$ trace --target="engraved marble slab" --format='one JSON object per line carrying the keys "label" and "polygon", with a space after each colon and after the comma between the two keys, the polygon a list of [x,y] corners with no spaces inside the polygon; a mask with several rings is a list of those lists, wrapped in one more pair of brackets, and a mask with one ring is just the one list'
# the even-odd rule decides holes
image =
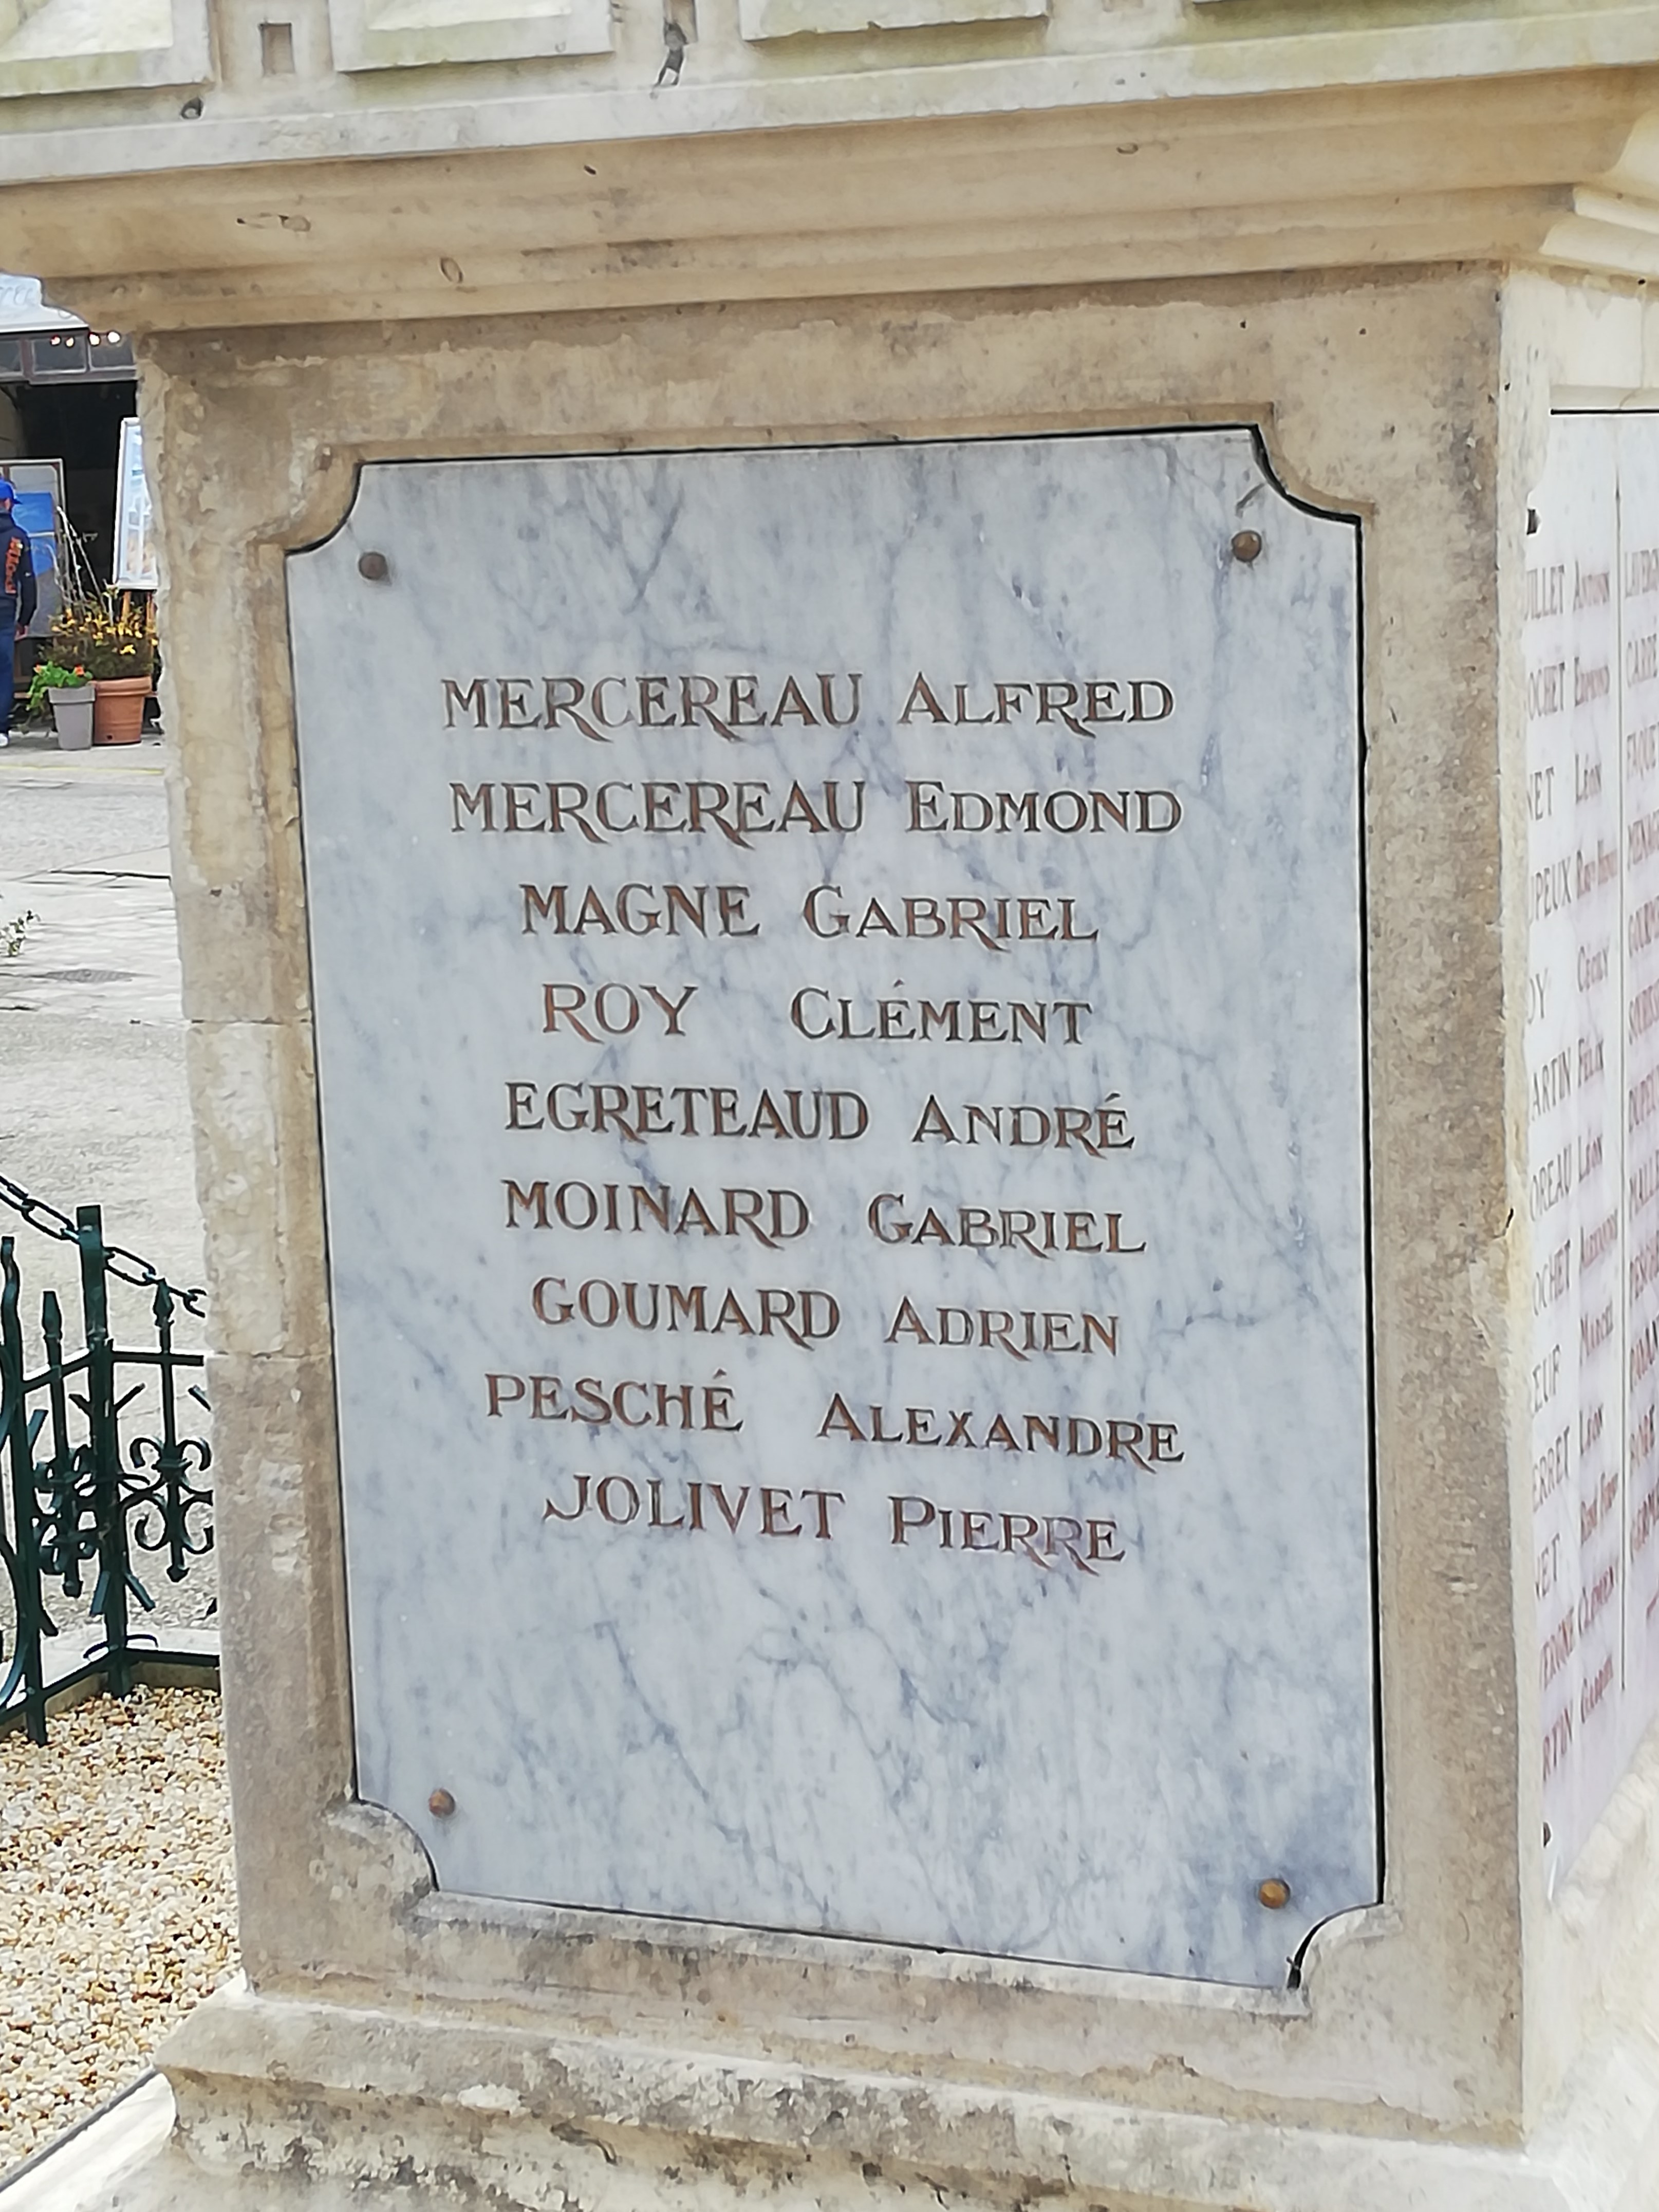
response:
{"label": "engraved marble slab", "polygon": [[1552,1885],[1578,1855],[1659,1707],[1659,438],[1651,417],[1582,415],[1557,418],[1528,541],[1522,632],[1527,681],[1528,1228],[1531,1249],[1532,1352],[1528,1376],[1546,1868]]}
{"label": "engraved marble slab", "polygon": [[[1548,523],[1528,540],[1527,613],[1529,1007],[1527,1031],[1528,1096],[1528,1212],[1533,1254],[1534,1355],[1530,1379],[1544,1808],[1553,1844],[1571,1857],[1618,1773],[1617,1696],[1606,1694],[1620,1620],[1620,884],[1618,744],[1615,424],[1595,420],[1582,426],[1595,442],[1541,502]],[[1604,1601],[1592,1612],[1588,1594],[1599,1584]],[[1585,1692],[1598,1676],[1602,1692],[1593,1703]]]}
{"label": "engraved marble slab", "polygon": [[289,561],[340,1408],[360,1789],[420,1833],[446,1888],[584,1906],[1273,1986],[1316,1924],[1378,1895],[1362,1077],[1356,525],[1298,507],[1274,488],[1246,430],[370,467],[339,533]]}

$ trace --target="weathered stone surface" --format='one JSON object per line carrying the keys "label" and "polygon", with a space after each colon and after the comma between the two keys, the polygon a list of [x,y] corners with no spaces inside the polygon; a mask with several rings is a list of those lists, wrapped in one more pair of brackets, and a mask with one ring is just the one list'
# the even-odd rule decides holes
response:
{"label": "weathered stone surface", "polygon": [[[861,2047],[911,2049],[919,2033],[951,2068],[1026,2069],[1155,2106],[1174,2056],[1196,2082],[1183,2100],[1374,2127],[1378,2100],[1433,2125],[1504,2132],[1522,2117],[1520,1751],[1504,1447],[1504,1053],[1497,897],[1501,815],[1490,697],[1499,689],[1497,373],[1506,329],[1495,288],[1479,276],[1263,297],[1256,291],[1152,305],[1081,299],[884,313],[846,307],[802,325],[792,311],[524,329],[509,349],[485,325],[393,363],[331,334],[247,374],[235,344],[170,342],[147,398],[165,469],[176,460],[182,512],[214,488],[213,526],[165,538],[175,676],[204,895],[228,867],[240,889],[297,879],[297,829],[288,811],[248,812],[244,791],[293,772],[286,689],[259,687],[235,722],[193,711],[193,686],[212,697],[239,656],[217,614],[228,570],[259,636],[281,635],[280,578],[253,535],[274,533],[265,454],[328,455],[291,475],[301,542],[345,506],[352,452],[378,449],[381,420],[420,423],[428,451],[453,454],[517,440],[547,446],[767,422],[908,428],[1055,419],[1051,395],[1065,391],[1076,422],[1257,410],[1250,393],[1277,392],[1269,437],[1292,485],[1366,514],[1368,836],[1389,1904],[1372,1923],[1319,1938],[1304,1990],[1262,2011],[1145,1983],[1091,1998],[1092,1982],[890,1958],[857,1946],[679,1934],[641,1985],[636,1946],[590,1917],[436,1906],[387,1919],[378,1898],[410,1887],[360,1822],[348,1833],[326,1810],[351,1769],[339,1681],[301,1668],[293,1705],[266,1704],[235,1774],[245,1833],[317,1834],[309,1861],[289,1846],[274,1911],[249,1891],[255,1981],[297,1991],[314,1977],[406,1990],[505,1984],[638,2031],[718,2010],[763,2048],[782,2018],[848,2019]],[[282,1590],[250,1565],[264,1618],[242,1660],[227,1650],[230,1696],[284,1620],[338,1633],[332,1466],[325,1447],[307,1479],[317,1535]],[[265,937],[219,927],[210,957],[267,1006]],[[284,1227],[308,1251],[321,1243],[313,1168]],[[210,1143],[226,1111],[210,1085],[198,1093]],[[306,1003],[296,995],[283,1018],[306,1034]],[[688,1971],[707,1996],[684,2013]]]}

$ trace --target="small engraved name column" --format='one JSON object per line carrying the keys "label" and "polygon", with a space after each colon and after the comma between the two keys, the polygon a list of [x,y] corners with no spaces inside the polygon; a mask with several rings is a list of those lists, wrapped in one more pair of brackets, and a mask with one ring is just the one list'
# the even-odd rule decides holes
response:
{"label": "small engraved name column", "polygon": [[1597,478],[1593,502],[1586,498],[1563,580],[1571,636],[1569,728],[1573,858],[1574,1024],[1571,1106],[1578,1282],[1568,1355],[1577,1365],[1575,1509],[1577,1681],[1575,1722],[1581,1823],[1609,1791],[1619,1771],[1623,1581],[1622,1382],[1623,1296],[1620,1119],[1622,1015],[1620,798],[1618,755],[1620,627],[1612,581],[1616,555],[1614,512],[1604,478]]}
{"label": "small engraved name column", "polygon": [[1659,1415],[1659,453],[1650,422],[1620,423],[1620,553],[1618,586],[1621,624],[1621,764],[1624,793],[1625,1122],[1626,1475],[1624,1528],[1627,1582],[1624,1595],[1624,1756],[1627,1757],[1653,1713],[1659,1679],[1655,1626],[1659,1625],[1659,1450],[1656,1450],[1656,1421]]}
{"label": "small engraved name column", "polygon": [[[1570,1856],[1581,1834],[1580,1786],[1587,1735],[1613,1737],[1612,1710],[1595,1721],[1616,1668],[1620,1571],[1620,1374],[1622,1333],[1620,1188],[1620,880],[1615,665],[1619,639],[1610,579],[1617,551],[1611,433],[1596,446],[1603,466],[1553,467],[1528,544],[1524,614],[1528,749],[1528,1211],[1531,1234],[1533,1344],[1528,1377],[1545,1820],[1558,1847]],[[1587,1700],[1586,1658],[1603,1678],[1598,1700]]]}

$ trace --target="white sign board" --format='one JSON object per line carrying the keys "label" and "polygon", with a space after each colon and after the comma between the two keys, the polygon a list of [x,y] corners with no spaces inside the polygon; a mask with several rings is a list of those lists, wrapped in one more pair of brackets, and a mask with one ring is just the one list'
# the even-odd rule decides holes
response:
{"label": "white sign board", "polygon": [[445,1887],[477,1893],[1273,1985],[1316,1923],[1378,1895],[1358,873],[1358,526],[1290,502],[1244,431],[369,467],[341,532],[289,562],[339,1397],[360,1788],[419,1832]]}
{"label": "white sign board", "polygon": [[0,272],[0,335],[45,333],[56,330],[83,331],[87,326],[79,318],[45,304],[40,280]]}
{"label": "white sign board", "polygon": [[117,477],[112,586],[118,588],[154,591],[159,587],[159,572],[155,543],[153,507],[143,468],[141,421],[136,416],[122,421]]}

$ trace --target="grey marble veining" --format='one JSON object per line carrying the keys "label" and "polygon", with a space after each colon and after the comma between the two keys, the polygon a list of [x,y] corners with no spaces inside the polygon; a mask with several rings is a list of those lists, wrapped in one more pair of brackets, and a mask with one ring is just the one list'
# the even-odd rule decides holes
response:
{"label": "grey marble veining", "polygon": [[[1316,1923],[1377,1895],[1358,816],[1357,531],[1285,500],[1243,430],[1039,441],[369,467],[341,532],[289,565],[339,1388],[360,1788],[420,1832],[447,1888],[1269,1985]],[[1140,703],[1145,719],[1068,726],[1059,707],[1095,679],[1102,714]],[[633,1189],[668,1193],[678,1234],[633,1216]],[[716,681],[714,713],[684,726],[685,674]],[[678,933],[635,927],[681,885]]]}

